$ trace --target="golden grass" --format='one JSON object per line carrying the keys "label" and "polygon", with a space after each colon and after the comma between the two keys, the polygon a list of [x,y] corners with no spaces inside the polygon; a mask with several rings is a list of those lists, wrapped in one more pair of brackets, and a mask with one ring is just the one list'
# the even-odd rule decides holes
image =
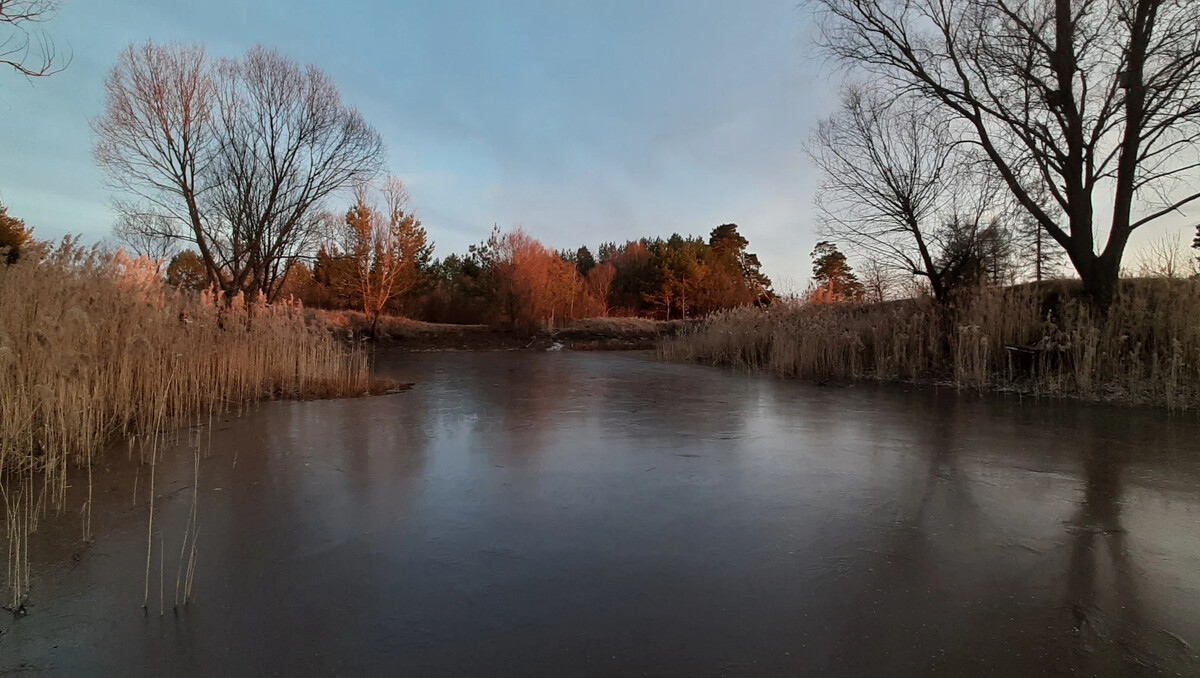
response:
{"label": "golden grass", "polygon": [[28,536],[48,510],[62,511],[66,497],[67,475],[70,465],[90,470],[96,454],[116,436],[152,437],[183,424],[200,423],[249,401],[278,397],[326,397],[387,389],[369,379],[366,356],[332,337],[327,329],[307,323],[299,307],[248,305],[237,299],[229,306],[209,296],[178,293],[161,283],[151,263],[101,251],[80,249],[68,241],[41,260],[31,255],[10,266],[0,265],[0,494],[4,503],[9,549],[9,577],[15,606],[28,582]]}
{"label": "golden grass", "polygon": [[[708,362],[818,380],[864,378],[950,382],[959,387],[1012,389],[1043,395],[1156,404],[1179,410],[1200,405],[1200,282],[1185,280],[1124,280],[1118,300],[1106,316],[1101,316],[1080,300],[1074,285],[1066,282],[1003,289],[985,288],[961,296],[947,308],[923,299],[871,304],[811,305],[735,310],[720,313],[663,344],[659,352],[667,359]],[[1007,346],[1031,347],[1033,352],[1013,352]]]}

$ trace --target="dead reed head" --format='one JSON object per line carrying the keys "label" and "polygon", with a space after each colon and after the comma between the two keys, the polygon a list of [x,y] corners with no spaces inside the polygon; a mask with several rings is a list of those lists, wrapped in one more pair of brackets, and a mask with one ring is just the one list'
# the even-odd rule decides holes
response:
{"label": "dead reed head", "polygon": [[358,394],[367,389],[368,377],[366,357],[334,339],[323,326],[306,323],[299,307],[287,304],[249,305],[238,298],[230,305],[210,295],[179,292],[162,283],[155,263],[97,249],[82,249],[69,241],[49,251],[44,258],[26,257],[11,265],[0,265],[0,448],[0,474],[45,473],[47,486],[62,486],[68,462],[86,466],[98,450],[115,436],[152,433],[203,418],[249,400],[320,393]]}

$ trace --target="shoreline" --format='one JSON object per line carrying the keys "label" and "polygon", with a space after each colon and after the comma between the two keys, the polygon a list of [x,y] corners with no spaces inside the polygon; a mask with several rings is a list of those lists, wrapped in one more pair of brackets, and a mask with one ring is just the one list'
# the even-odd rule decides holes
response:
{"label": "shoreline", "polygon": [[593,318],[576,321],[566,326],[548,330],[522,331],[479,324],[469,325],[424,322],[396,316],[382,316],[371,337],[371,318],[357,311],[330,311],[309,309],[305,312],[311,323],[323,325],[341,340],[354,343],[371,343],[380,348],[417,352],[468,351],[572,350],[577,351],[612,350],[656,350],[663,339],[677,335],[700,322],[693,320],[678,320],[664,321],[641,318]]}
{"label": "shoreline", "polygon": [[1014,390],[1032,395],[1073,398],[1086,401],[1156,404],[1171,410],[1200,409],[1200,328],[1195,321],[1200,304],[1200,283],[1182,280],[1132,279],[1124,281],[1114,305],[1102,314],[1078,294],[1078,286],[1068,281],[1000,288],[980,288],[965,291],[947,305],[922,298],[889,302],[791,305],[762,310],[746,308],[714,314],[695,329],[665,341],[659,355],[674,360],[722,364],[781,375],[821,380],[870,378],[893,381],[947,381],[961,390]]}

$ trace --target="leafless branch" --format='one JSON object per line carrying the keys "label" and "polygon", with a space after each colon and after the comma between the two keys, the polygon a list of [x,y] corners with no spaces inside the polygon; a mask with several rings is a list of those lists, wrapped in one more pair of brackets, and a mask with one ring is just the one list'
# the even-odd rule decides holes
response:
{"label": "leafless branch", "polygon": [[[1067,252],[1090,292],[1102,303],[1111,299],[1125,246],[1132,231],[1194,200],[1191,191],[1174,190],[1180,177],[1195,181],[1196,165],[1187,155],[1200,135],[1200,3],[1181,0],[811,0],[820,10],[823,43],[830,54],[891,92],[915,96],[951,117],[955,137],[975,144],[989,160],[1015,200]],[[1098,194],[1112,194],[1113,210],[1107,223],[1096,216]],[[1108,234],[1103,247],[1097,247],[1098,232],[1107,224]],[[1053,198],[1053,205],[1037,200],[1039,190]],[[1135,209],[1147,213],[1143,219],[1132,218]]]}
{"label": "leafless branch", "polygon": [[344,105],[332,80],[316,67],[304,67],[274,51],[256,47],[237,60],[209,61],[202,46],[149,44],[124,51],[106,81],[106,109],[93,125],[97,138],[93,154],[114,187],[156,217],[151,221],[125,219],[147,235],[194,243],[213,283],[229,294],[241,291],[274,297],[287,265],[320,245],[323,202],[339,190],[370,178],[382,164],[383,146],[380,136],[355,110]]}
{"label": "leafless branch", "polygon": [[38,25],[49,20],[58,8],[58,0],[0,0],[0,65],[8,66],[27,77],[39,77],[48,76],[63,70],[70,61],[69,55],[65,58],[59,55],[53,42],[44,31],[39,30]]}

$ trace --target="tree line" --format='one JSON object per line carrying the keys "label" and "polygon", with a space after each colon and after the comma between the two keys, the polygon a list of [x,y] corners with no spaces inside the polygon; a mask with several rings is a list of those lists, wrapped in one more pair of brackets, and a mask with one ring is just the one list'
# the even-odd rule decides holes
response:
{"label": "tree line", "polygon": [[[392,178],[382,210],[358,197],[331,232],[337,236],[319,247],[312,258],[292,260],[282,278],[279,293],[314,308],[359,310],[377,319],[383,314],[396,314],[434,322],[493,324],[531,330],[586,317],[635,316],[669,319],[698,318],[717,310],[752,304],[767,304],[774,298],[771,283],[734,223],[714,228],[708,238],[678,235],[599,244],[595,254],[588,246],[557,251],[546,246],[521,228],[503,232],[495,228],[489,238],[463,252],[436,258],[424,227],[396,196],[403,188]],[[202,259],[190,249],[173,255],[165,269],[166,281],[183,289],[200,290],[211,287]]]}
{"label": "tree line", "polygon": [[757,257],[746,250],[749,244],[733,223],[714,228],[708,238],[678,235],[600,244],[595,253],[586,246],[555,252],[520,229],[502,233],[496,229],[486,241],[471,247],[465,255],[451,255],[430,267],[429,290],[414,310],[423,317],[450,322],[507,322],[526,327],[585,317],[617,315],[678,319],[701,317],[716,310],[754,303],[769,303],[773,296],[770,280],[762,273]]}

